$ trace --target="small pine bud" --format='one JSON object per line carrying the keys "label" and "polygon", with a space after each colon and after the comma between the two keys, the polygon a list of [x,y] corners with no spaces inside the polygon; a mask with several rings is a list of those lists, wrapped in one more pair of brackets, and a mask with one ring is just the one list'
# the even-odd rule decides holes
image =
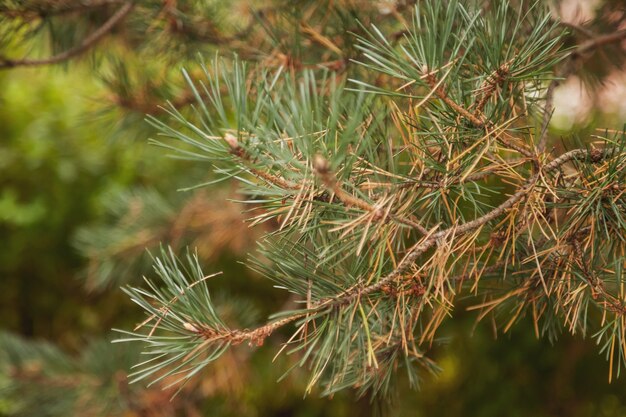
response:
{"label": "small pine bud", "polygon": [[236,137],[233,135],[229,133],[227,133],[224,135],[224,139],[233,150],[237,150],[239,147],[238,141]]}
{"label": "small pine bud", "polygon": [[590,155],[590,159],[593,163],[597,163],[601,161],[603,157],[603,151],[599,149],[595,148],[591,150]]}
{"label": "small pine bud", "polygon": [[313,163],[313,167],[315,171],[321,175],[327,174],[330,168],[328,161],[322,156],[318,154],[314,156]]}
{"label": "small pine bud", "polygon": [[184,324],[183,322],[183,327],[187,330],[194,333],[200,333],[200,330],[192,324],[191,323],[185,322]]}

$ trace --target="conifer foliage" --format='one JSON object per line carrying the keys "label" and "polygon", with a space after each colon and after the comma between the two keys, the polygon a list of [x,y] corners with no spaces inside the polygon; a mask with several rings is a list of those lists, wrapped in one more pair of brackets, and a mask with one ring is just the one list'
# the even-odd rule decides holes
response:
{"label": "conifer foliage", "polygon": [[[0,71],[88,61],[106,90],[104,116],[114,114],[121,131],[149,131],[167,155],[190,160],[187,187],[203,188],[190,198],[165,196],[145,187],[107,199],[108,224],[81,229],[74,242],[90,261],[86,286],[92,292],[120,286],[147,316],[133,329],[119,329],[116,350],[107,351],[105,343],[95,343],[77,360],[46,344],[32,344],[13,336],[0,334],[0,366],[14,382],[5,392],[23,399],[24,416],[55,401],[32,395],[34,387],[56,384],[67,401],[49,415],[112,413],[108,408],[80,407],[94,399],[123,398],[113,413],[135,408],[160,416],[185,409],[184,399],[163,408],[160,395],[131,401],[137,394],[109,370],[134,362],[131,380],[148,382],[158,389],[193,391],[213,361],[268,343],[309,374],[308,390],[330,395],[346,387],[373,398],[389,398],[400,374],[415,387],[438,368],[430,353],[440,341],[441,328],[463,308],[504,334],[523,319],[532,322],[536,336],[552,340],[564,332],[594,339],[608,360],[609,380],[626,364],[626,297],[624,286],[626,259],[626,139],[623,132],[606,129],[554,139],[549,133],[555,88],[572,74],[597,87],[610,68],[623,66],[626,15],[618,0],[606,0],[593,20],[580,25],[560,23],[545,1],[487,0],[321,0],[224,1],[170,0],[7,0],[0,3]],[[229,276],[201,268],[216,253],[248,250],[254,240],[246,265],[290,297],[266,321],[258,320],[240,299],[215,296],[211,291]],[[152,260],[154,274],[137,284],[146,263],[143,247],[157,251],[161,240],[166,244]],[[225,193],[220,181],[238,185],[237,193]],[[108,351],[111,364],[98,365]]]}
{"label": "conifer foliage", "polygon": [[584,49],[622,40],[596,37],[581,47],[565,47],[565,31],[539,3],[516,6],[498,1],[483,9],[464,1],[419,1],[400,33],[387,33],[375,25],[354,22],[354,58],[348,70],[309,69],[249,63],[231,56],[201,64],[203,76],[185,74],[194,103],[190,112],[180,112],[174,104],[166,107],[167,117],[148,119],[160,133],[155,142],[177,155],[212,168],[217,180],[238,180],[243,202],[256,209],[249,219],[250,228],[271,221],[277,225],[258,240],[258,251],[251,253],[248,265],[292,296],[298,308],[277,312],[255,328],[234,328],[219,315],[206,281],[225,279],[204,273],[193,254],[178,256],[166,248],[155,260],[156,279],[146,279],[146,285],[124,289],[147,314],[147,319],[119,340],[142,343],[146,360],[136,366],[133,378],[183,384],[229,349],[242,344],[252,347],[267,343],[275,331],[288,332],[289,338],[276,352],[295,356],[310,375],[309,389],[319,386],[326,395],[348,387],[384,397],[391,393],[395,377],[402,372],[417,386],[424,371],[434,371],[437,365],[427,356],[445,320],[454,320],[455,308],[462,299],[470,299],[478,319],[490,318],[503,333],[525,317],[533,321],[537,336],[552,338],[565,331],[595,338],[609,361],[610,375],[618,374],[626,361],[626,309],[624,287],[626,208],[624,133],[606,130],[586,138],[567,137],[560,143],[548,143],[547,127],[552,113],[551,98],[558,81],[576,69],[575,60],[584,59]]}

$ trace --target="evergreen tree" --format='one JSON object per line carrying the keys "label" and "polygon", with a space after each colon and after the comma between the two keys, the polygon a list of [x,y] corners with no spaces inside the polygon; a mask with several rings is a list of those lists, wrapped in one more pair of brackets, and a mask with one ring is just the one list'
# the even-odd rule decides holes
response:
{"label": "evergreen tree", "polygon": [[596,337],[610,362],[610,374],[618,373],[626,357],[623,281],[625,221],[624,190],[624,135],[619,132],[584,138],[571,137],[560,150],[546,141],[554,79],[571,71],[573,57],[583,56],[586,48],[623,39],[622,31],[593,39],[573,50],[562,48],[564,31],[538,3],[515,9],[504,1],[487,10],[452,2],[420,2],[397,45],[377,25],[362,26],[355,36],[356,66],[345,78],[329,72],[275,70],[222,59],[203,65],[206,77],[198,82],[187,76],[196,101],[193,120],[169,106],[170,120],[149,119],[162,132],[158,143],[183,157],[211,164],[218,178],[239,180],[247,202],[264,210],[250,219],[252,226],[274,219],[280,226],[259,240],[259,251],[251,257],[250,265],[293,296],[298,308],[276,312],[268,322],[251,329],[235,329],[220,319],[205,283],[207,277],[192,254],[181,260],[165,249],[154,265],[160,281],[148,281],[148,289],[130,287],[127,292],[149,315],[124,341],[141,341],[152,358],[140,365],[135,378],[173,378],[172,384],[183,383],[235,344],[261,345],[278,327],[293,326],[292,335],[281,350],[299,355],[299,365],[310,369],[310,387],[319,384],[328,395],[348,386],[386,396],[397,373],[402,369],[417,386],[421,369],[435,370],[427,349],[437,341],[437,328],[453,314],[458,297],[473,297],[479,318],[490,317],[505,332],[523,316],[532,316],[537,335],[554,338],[563,330]]}
{"label": "evergreen tree", "polygon": [[[374,3],[344,0],[337,2],[293,2],[252,8],[247,21],[227,7],[199,2],[28,2],[3,5],[4,30],[19,34],[23,42],[45,29],[54,53],[48,58],[1,59],[3,68],[52,64],[89,54],[111,89],[111,104],[130,110],[126,121],[133,124],[135,113],[147,114],[157,144],[173,155],[214,171],[205,188],[223,180],[239,182],[238,202],[249,209],[248,223],[257,243],[246,264],[289,295],[289,302],[264,321],[252,322],[248,309],[237,309],[238,299],[215,301],[209,283],[225,279],[202,271],[200,253],[164,247],[152,262],[157,277],[124,289],[148,316],[133,330],[123,330],[119,342],[137,341],[145,356],[131,376],[132,381],[148,380],[166,387],[181,387],[238,345],[261,346],[277,332],[287,336],[275,353],[294,356],[294,365],[308,370],[307,393],[317,387],[327,396],[349,387],[374,398],[392,396],[397,375],[404,374],[415,387],[426,373],[438,370],[428,352],[440,342],[438,330],[461,307],[475,311],[478,319],[491,321],[498,332],[507,332],[525,317],[531,319],[537,336],[553,340],[563,332],[594,338],[609,360],[609,380],[626,364],[626,297],[623,292],[626,213],[624,132],[607,129],[555,139],[548,134],[554,91],[562,80],[576,73],[595,86],[605,74],[594,69],[600,61],[619,67],[623,61],[624,17],[609,3],[596,20],[582,26],[559,24],[543,3],[434,1]],[[96,289],[126,281],[134,274],[113,272],[137,261],[136,256],[103,257],[109,247],[144,229],[140,224],[135,231],[127,227],[84,230],[76,243],[103,266],[90,281]],[[172,221],[175,208],[139,219],[149,225]],[[134,73],[115,48],[146,64]],[[167,207],[167,203],[146,192],[139,197],[154,207]],[[195,52],[212,53],[219,49],[222,57],[196,62]],[[153,248],[168,232],[137,241]],[[108,36],[116,40],[109,52],[95,47]],[[197,247],[193,229],[185,241]],[[598,22],[611,22],[602,33]]]}

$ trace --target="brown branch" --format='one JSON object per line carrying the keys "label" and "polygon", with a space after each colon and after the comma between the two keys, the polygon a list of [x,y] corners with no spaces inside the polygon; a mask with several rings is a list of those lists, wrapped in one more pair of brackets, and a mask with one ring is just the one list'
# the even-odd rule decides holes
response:
{"label": "brown branch", "polygon": [[538,142],[537,147],[538,152],[540,153],[544,151],[547,143],[548,135],[548,129],[549,125],[554,109],[553,104],[555,89],[561,82],[560,78],[556,78],[551,81],[547,89],[545,101],[544,112],[540,133]]}
{"label": "brown branch", "polygon": [[96,0],[92,1],[79,1],[66,7],[54,7],[54,2],[51,2],[50,7],[47,9],[43,7],[27,7],[22,9],[12,8],[4,6],[0,6],[0,14],[9,18],[18,18],[22,19],[39,18],[39,19],[48,17],[79,12],[86,10],[104,7],[110,5],[119,4],[124,2],[124,0]]}
{"label": "brown branch", "polygon": [[[493,123],[487,120],[481,111],[476,112],[476,114],[472,114],[469,110],[455,102],[446,92],[442,86],[438,85],[441,81],[438,81],[434,72],[426,72],[424,78],[434,93],[436,95],[456,112],[470,122],[475,128],[484,128],[487,134],[492,134],[495,127]],[[497,135],[495,139],[505,146],[516,151],[521,154],[529,158],[534,159],[534,155],[533,152],[499,135]],[[504,74],[506,70],[502,69],[502,73]],[[496,90],[494,89],[491,94]]]}
{"label": "brown branch", "polygon": [[266,324],[250,330],[247,329],[243,330],[234,329],[234,330],[221,331],[210,328],[204,327],[200,324],[187,323],[183,323],[183,327],[187,330],[200,336],[207,340],[214,341],[223,341],[235,345],[248,341],[251,346],[259,346],[263,345],[265,339],[273,333],[277,329],[296,320],[306,316],[308,313],[299,313]]}
{"label": "brown branch", "polygon": [[88,36],[78,45],[61,53],[47,58],[34,60],[30,59],[13,60],[0,57],[0,69],[12,68],[20,66],[38,66],[54,64],[68,60],[83,53],[92,47],[113,29],[134,7],[134,3],[128,1],[100,27]]}
{"label": "brown branch", "polygon": [[476,276],[478,280],[478,273],[483,274],[496,272],[501,270],[502,268],[507,266],[507,262],[503,261],[498,261],[492,265],[484,267],[475,272],[471,272],[457,275],[447,278],[452,282],[461,282],[469,279]]}
{"label": "brown branch", "polygon": [[595,300],[600,298],[605,306],[607,306],[610,311],[621,314],[626,314],[626,307],[622,301],[607,292],[604,286],[604,282],[592,271],[584,260],[583,252],[580,244],[574,236],[571,242],[577,262],[581,268],[586,281],[591,291],[592,298]]}
{"label": "brown branch", "polygon": [[572,54],[574,56],[581,56],[598,48],[604,46],[622,41],[626,38],[626,30],[621,30],[610,34],[598,36],[587,41],[583,43],[574,50]]}
{"label": "brown branch", "polygon": [[186,24],[177,20],[176,16],[169,8],[166,12],[172,22],[169,26],[170,31],[176,34],[183,35],[193,40],[210,43],[215,45],[230,44],[236,41],[241,40],[248,36],[255,27],[255,20],[251,20],[244,28],[231,35],[224,35],[209,21],[195,22],[196,26],[190,23]]}
{"label": "brown branch", "polygon": [[[485,167],[483,172],[477,172],[469,175],[463,179],[459,178],[456,178],[449,182],[445,182],[442,180],[423,180],[419,179],[413,180],[408,180],[400,184],[397,188],[404,189],[413,187],[420,188],[439,189],[448,187],[452,185],[463,184],[469,182],[476,182],[484,179],[491,175],[495,175],[502,166],[503,165],[494,164],[494,165]],[[526,162],[528,159],[522,158],[507,161],[507,166],[511,167],[515,164]]]}
{"label": "brown branch", "polygon": [[591,30],[587,29],[583,26],[568,22],[563,21],[559,21],[558,23],[559,25],[564,27],[581,33],[589,38],[591,38],[595,36],[595,35]]}
{"label": "brown branch", "polygon": [[320,155],[316,155],[313,162],[313,166],[314,170],[318,175],[326,187],[334,193],[340,201],[341,201],[346,205],[356,207],[369,212],[375,212],[375,216],[378,220],[383,217],[383,212],[365,201],[358,198],[347,192],[342,188],[333,172],[330,169],[328,161]]}
{"label": "brown branch", "polygon": [[[509,139],[500,135],[495,138],[503,145],[508,148],[516,151],[522,155],[530,159],[535,163],[536,157],[532,151],[528,149],[521,145],[519,145]],[[503,134],[507,134],[505,131]]]}
{"label": "brown branch", "polygon": [[[150,97],[148,91],[143,91],[145,92],[134,95],[130,95],[124,96],[116,94],[112,94],[107,99],[113,104],[129,111],[140,113],[144,115],[148,114],[153,115],[161,114],[167,112],[167,108],[163,107]],[[191,92],[185,91],[177,97],[168,100],[168,104],[177,109],[190,105],[196,101],[195,95]]]}
{"label": "brown branch", "polygon": [[[321,179],[325,186],[343,203],[347,206],[351,206],[356,207],[368,212],[374,213],[374,220],[378,221],[385,218],[384,210],[373,206],[367,202],[354,196],[343,189],[333,172],[330,169],[328,161],[318,154],[313,161],[313,166],[315,171]],[[393,220],[397,222],[413,228],[417,230],[425,236],[429,231],[423,227],[418,221],[400,216],[394,213],[388,216]]]}
{"label": "brown branch", "polygon": [[[374,213],[374,220],[380,220],[385,218],[384,211],[373,206],[367,202],[345,191],[340,185],[334,174],[330,169],[327,161],[322,156],[317,156],[313,162],[315,172],[319,175],[326,187],[346,206],[359,208],[365,211]],[[302,186],[267,172],[249,166],[248,170],[254,175],[270,183],[285,189],[294,191],[302,189]],[[236,156],[242,161],[249,165],[251,161],[250,155],[240,146],[236,137],[229,133],[224,136],[224,139],[231,148],[230,153]],[[393,220],[418,230],[422,235],[428,232],[418,221],[402,217],[392,213],[389,217]]]}
{"label": "brown branch", "polygon": [[419,231],[422,235],[426,235],[428,234],[428,230],[421,224],[417,221],[415,220],[409,219],[392,214],[390,219],[397,221],[397,222],[413,228]]}

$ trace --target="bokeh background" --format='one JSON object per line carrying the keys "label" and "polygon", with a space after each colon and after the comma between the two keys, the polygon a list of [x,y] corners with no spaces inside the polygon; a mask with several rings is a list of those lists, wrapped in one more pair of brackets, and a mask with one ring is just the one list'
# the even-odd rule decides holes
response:
{"label": "bokeh background", "polygon": [[[334,416],[373,415],[386,407],[346,392],[333,398],[320,398],[315,391],[303,398],[306,371],[297,370],[278,382],[292,361],[288,356],[272,359],[284,334],[276,335],[268,345],[254,350],[243,346],[226,355],[172,399],[173,390],[127,383],[128,370],[138,359],[140,346],[110,344],[114,328],[130,328],[143,319],[140,312],[119,289],[120,284],[138,283],[142,274],[150,274],[150,250],[165,242],[182,251],[187,246],[196,248],[208,272],[224,271],[224,276],[210,282],[218,297],[237,296],[238,308],[245,309],[252,322],[289,302],[283,294],[239,263],[254,246],[256,232],[245,225],[241,205],[223,200],[238,197],[232,185],[178,191],[210,179],[207,166],[169,158],[166,150],[147,143],[153,132],[143,119],[146,112],[167,118],[157,107],[168,98],[181,97],[179,85],[158,82],[165,77],[148,62],[119,50],[114,41],[103,46],[115,52],[115,59],[87,57],[59,65],[0,70],[0,416]],[[626,377],[608,382],[608,365],[589,334],[586,338],[564,335],[555,341],[535,338],[530,320],[506,334],[494,335],[489,323],[475,324],[475,317],[460,307],[442,330],[443,344],[432,352],[442,369],[439,376],[425,376],[420,391],[413,391],[400,379],[391,416],[626,416]],[[604,73],[602,83],[587,84],[574,75],[559,87],[555,96],[555,115],[551,129],[554,141],[565,140],[570,133],[591,134],[599,123],[619,130],[626,119],[626,74],[617,68]],[[15,55],[48,50],[48,38],[32,38],[27,45],[17,42],[19,29],[11,26],[15,19],[5,16],[0,21],[3,50]],[[565,1],[551,6],[554,14],[575,25],[592,20],[604,1]],[[372,2],[379,14],[389,14],[398,2]],[[145,95],[134,95],[123,88],[132,84],[146,87]],[[616,11],[625,5],[618,1],[608,3]]]}

